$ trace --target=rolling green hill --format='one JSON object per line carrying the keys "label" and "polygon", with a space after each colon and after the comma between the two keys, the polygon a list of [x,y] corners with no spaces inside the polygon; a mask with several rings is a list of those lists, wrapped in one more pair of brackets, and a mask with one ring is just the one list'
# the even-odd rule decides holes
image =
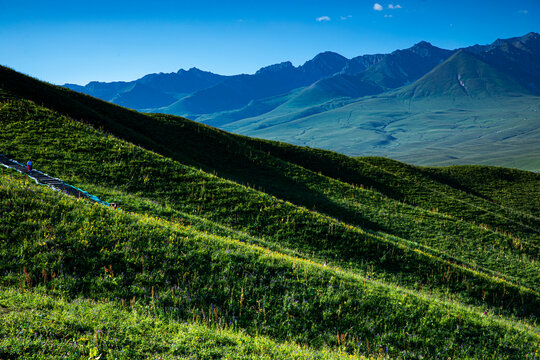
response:
{"label": "rolling green hill", "polygon": [[[95,337],[71,353],[130,357],[120,349],[130,347],[133,357],[146,357],[151,353],[187,358],[193,334],[204,334],[209,346],[197,349],[200,358],[218,358],[242,351],[254,358],[285,351],[297,352],[299,358],[326,358],[369,355],[396,358],[450,358],[534,358],[539,344],[537,319],[540,307],[539,255],[540,237],[539,201],[534,195],[540,183],[539,174],[496,168],[420,168],[381,158],[352,158],[336,153],[234,135],[178,117],[163,115],[147,116],[23,76],[6,68],[0,68],[0,152],[21,162],[31,158],[37,168],[121,206],[117,211],[42,189],[9,170],[0,170],[1,244],[0,283],[4,291],[0,301],[0,313],[14,315],[14,298],[25,299],[18,316],[12,320],[35,332],[23,334],[29,346],[15,346],[15,331],[3,330],[9,340],[0,343],[0,352],[5,358],[39,351],[50,356],[68,343],[68,338],[58,338],[59,326],[34,317],[44,302],[57,311],[70,336]],[[117,317],[104,325],[102,342],[94,322],[74,324],[69,313],[81,297],[80,313],[114,311]],[[148,328],[130,325],[116,341],[108,334],[123,321],[133,324],[135,309]],[[160,344],[147,335],[150,327],[170,339]],[[48,350],[35,339],[50,339],[55,345]],[[476,180],[490,173],[489,182]]]}

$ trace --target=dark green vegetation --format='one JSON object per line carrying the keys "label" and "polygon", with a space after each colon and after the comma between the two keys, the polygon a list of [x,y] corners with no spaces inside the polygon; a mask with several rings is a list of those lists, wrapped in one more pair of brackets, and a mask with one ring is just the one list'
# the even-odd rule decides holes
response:
{"label": "dark green vegetation", "polygon": [[[119,202],[121,211],[76,200],[34,185],[10,170],[1,170],[0,181],[0,283],[6,293],[0,300],[1,318],[29,324],[39,335],[23,334],[30,347],[15,346],[17,332],[5,330],[10,339],[0,343],[5,358],[34,350],[53,356],[57,350],[78,354],[68,341],[77,336],[113,331],[121,323],[133,323],[144,314],[143,328],[127,324],[122,334],[141,333],[135,340],[124,334],[115,340],[109,334],[81,349],[79,354],[144,357],[151,353],[190,357],[184,350],[202,331],[216,355],[197,353],[200,358],[231,357],[241,350],[263,358],[263,352],[295,351],[297,345],[279,345],[288,340],[323,351],[313,356],[338,357],[338,350],[354,355],[382,355],[397,358],[536,358],[539,344],[537,318],[540,312],[538,187],[540,175],[510,169],[467,167],[433,169],[415,167],[383,158],[356,159],[335,153],[232,135],[185,119],[166,115],[146,116],[22,76],[1,67],[0,144],[3,153],[22,162],[31,157],[36,167],[111,202]],[[95,322],[73,324],[69,301],[82,297],[99,303],[82,301],[80,313],[110,310],[118,316],[100,328]],[[70,335],[59,338],[57,328],[37,319],[44,304],[59,311]],[[245,337],[236,332],[245,331],[253,345],[246,351],[220,344]],[[169,340],[159,344],[144,325],[153,328]],[[52,350],[36,344],[38,335],[55,343]],[[19,309],[35,309],[39,311],[14,311],[17,296],[26,299]],[[120,353],[126,347],[134,350],[132,354]],[[178,340],[177,333],[186,334],[186,340]],[[207,326],[181,324],[197,322]]]}
{"label": "dark green vegetation", "polygon": [[[537,144],[540,134],[540,34],[530,33],[520,37],[498,40],[489,45],[452,50],[444,50],[425,42],[388,54],[366,55],[348,59],[331,52],[322,53],[301,66],[295,67],[289,62],[265,67],[255,74],[224,77],[193,70],[176,74],[154,74],[129,83],[91,83],[84,87],[65,85],[72,89],[135,109],[183,116],[236,133],[295,144],[327,149],[354,156],[368,155],[383,156],[422,165],[486,164],[536,171],[540,170],[540,149]],[[174,93],[172,83],[192,85],[191,75],[198,74],[200,87],[189,93]],[[149,108],[148,103],[161,98],[168,105]]]}

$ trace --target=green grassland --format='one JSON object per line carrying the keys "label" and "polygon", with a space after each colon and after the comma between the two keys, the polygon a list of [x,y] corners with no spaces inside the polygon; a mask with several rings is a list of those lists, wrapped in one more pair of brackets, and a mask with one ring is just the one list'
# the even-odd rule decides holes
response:
{"label": "green grassland", "polygon": [[[1,176],[3,226],[2,257],[11,259],[3,268],[3,286],[31,289],[37,285],[49,295],[71,298],[82,296],[101,301],[114,301],[117,307],[135,302],[152,312],[157,319],[201,322],[219,328],[245,329],[249,334],[263,334],[278,340],[290,340],[318,347],[322,345],[340,347],[352,354],[387,353],[408,357],[427,356],[431,354],[479,356],[486,354],[497,356],[509,355],[532,358],[539,339],[532,326],[495,315],[483,316],[476,310],[454,303],[437,301],[404,289],[369,280],[352,272],[303,260],[231,239],[200,232],[189,227],[142,215],[113,210],[41,188],[18,175]],[[6,347],[3,351],[26,351],[19,346]],[[54,338],[54,331],[37,334]],[[17,243],[10,229],[16,229]],[[80,324],[87,331],[92,325]],[[108,351],[108,347],[99,347],[100,352]],[[24,317],[20,322],[32,322]],[[125,346],[125,340],[116,347]],[[23,212],[12,209],[28,209]],[[23,273],[17,271],[22,265]]]}
{"label": "green grassland", "polygon": [[[51,296],[42,288],[36,288],[32,292],[9,289],[0,292],[0,357],[5,358],[36,359],[40,358],[73,359],[87,358],[92,359],[102,358],[125,359],[192,359],[196,358],[213,359],[223,358],[232,359],[346,359],[351,357],[343,351],[326,349],[317,351],[292,343],[277,343],[267,338],[256,336],[237,331],[232,327],[203,323],[180,323],[171,319],[157,316],[155,311],[137,301],[126,303],[122,306],[109,301],[98,301],[79,299],[69,301],[57,296]],[[359,359],[365,358],[359,355]]]}
{"label": "green grassland", "polygon": [[[523,171],[487,167],[421,168],[382,158],[352,158],[332,152],[237,136],[178,117],[157,114],[146,116],[22,76],[6,68],[1,68],[0,147],[5,155],[23,162],[30,157],[39,169],[112,202],[119,202],[121,210],[115,211],[57,194],[29,183],[10,170],[1,170],[1,283],[6,293],[65,305],[80,297],[105,302],[127,317],[132,315],[128,305],[133,299],[150,318],[174,323],[174,331],[203,333],[213,339],[247,337],[253,340],[253,355],[268,342],[272,348],[302,353],[301,357],[338,357],[340,350],[354,356],[377,355],[405,358],[534,358],[539,343],[537,319],[540,314],[540,271],[538,263],[540,228],[538,191],[540,175]],[[141,334],[132,356],[148,357],[146,347],[159,346]],[[111,344],[98,349],[100,353],[128,357]],[[213,356],[198,354],[195,358],[233,357],[217,345]],[[163,347],[163,354],[185,356]],[[16,321],[34,321],[23,316]]]}
{"label": "green grassland", "polygon": [[445,98],[430,97],[411,101],[393,93],[354,99],[337,99],[315,106],[296,106],[286,103],[268,113],[221,125],[225,130],[260,138],[275,139],[299,145],[329,149],[353,156],[385,156],[420,165],[445,165],[478,164],[502,166],[536,171],[540,170],[537,140],[539,136],[537,127],[540,108],[538,96],[509,96],[497,95],[487,99],[458,99],[453,103]]}

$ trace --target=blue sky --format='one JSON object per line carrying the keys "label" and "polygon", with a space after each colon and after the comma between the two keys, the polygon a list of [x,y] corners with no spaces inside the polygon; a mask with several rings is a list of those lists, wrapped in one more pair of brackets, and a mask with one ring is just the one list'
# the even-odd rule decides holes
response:
{"label": "blue sky", "polygon": [[439,47],[450,48],[489,43],[496,39],[523,35],[531,31],[540,32],[540,0],[511,1],[437,0],[346,1],[342,0],[313,1],[275,0],[270,2],[250,1],[106,1],[100,0],[86,1],[14,1],[0,0],[0,63],[40,79],[57,84],[70,83],[85,84],[92,80],[106,81],[133,80],[149,73],[174,71],[194,67],[222,74],[252,73],[262,66],[289,60],[298,66],[321,52],[329,50],[350,57],[372,53],[385,53],[400,48],[406,48],[424,39]]}

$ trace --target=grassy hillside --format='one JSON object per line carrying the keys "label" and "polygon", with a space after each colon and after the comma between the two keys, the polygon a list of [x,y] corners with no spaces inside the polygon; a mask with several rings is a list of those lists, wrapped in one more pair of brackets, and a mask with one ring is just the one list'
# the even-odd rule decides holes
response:
{"label": "grassy hillside", "polygon": [[433,177],[439,181],[451,184],[459,184],[470,192],[475,193],[482,197],[500,205],[518,210],[524,213],[540,215],[540,203],[536,198],[531,199],[530,194],[536,192],[540,189],[540,182],[537,174],[511,169],[488,167],[462,166],[453,166],[454,167],[424,169],[430,173]]}
{"label": "grassy hillside", "polygon": [[[81,124],[26,103],[14,103],[7,105],[15,121],[5,123],[2,139],[8,153],[15,157],[30,156],[36,164],[53,174],[61,174],[62,178],[84,188],[92,184],[107,188],[115,188],[181,211],[201,216],[212,221],[306,254],[317,254],[318,258],[341,262],[365,271],[367,266],[375,267],[378,277],[389,278],[400,283],[429,288],[433,286],[437,291],[446,292],[448,286],[455,287],[473,303],[477,303],[483,291],[465,284],[449,284],[445,279],[448,265],[461,274],[469,267],[529,288],[535,300],[538,283],[537,247],[524,236],[513,245],[510,237],[440,214],[409,206],[383,196],[376,192],[347,184],[281,161],[259,154],[266,162],[259,161],[263,171],[272,165],[273,173],[268,171],[264,184],[252,183],[252,186],[272,187],[277,192],[272,196],[235,184],[179,164],[99,133]],[[495,288],[499,288],[489,301],[497,306],[507,303],[520,313],[528,313],[536,302],[523,304],[518,307],[505,301],[509,295],[502,285],[491,279]],[[276,194],[301,203],[302,207],[276,199]],[[304,208],[323,209],[335,217],[325,216]],[[436,256],[435,260],[417,253],[411,249],[418,249]],[[105,193],[97,193],[100,197],[110,201],[118,201]],[[426,274],[427,269],[431,270],[434,262],[439,268],[435,274]],[[483,279],[471,274],[472,283],[485,283]],[[48,138],[39,137],[46,128],[50,132]],[[518,286],[509,298],[521,295]],[[498,246],[485,246],[490,241]],[[24,115],[31,114],[32,121]],[[367,232],[356,226],[372,231]]]}
{"label": "grassy hillside", "polygon": [[[1,68],[0,147],[3,153],[22,162],[31,157],[36,167],[110,201],[118,202],[122,211],[114,211],[53,195],[3,170],[2,270],[2,286],[27,288],[40,283],[57,296],[84,297],[124,304],[134,296],[146,310],[149,306],[158,318],[188,321],[208,319],[208,308],[218,307],[225,320],[237,319],[237,328],[253,335],[262,334],[279,342],[289,340],[319,348],[327,346],[357,354],[380,353],[408,357],[459,354],[462,344],[471,344],[470,356],[505,354],[518,359],[532,354],[538,343],[535,320],[540,314],[538,251],[540,247],[537,189],[539,174],[507,170],[504,178],[495,167],[460,173],[449,169],[419,168],[381,158],[354,159],[335,153],[236,136],[177,117],[161,115],[147,116],[39,82]],[[461,328],[465,318],[472,325],[473,345],[462,335],[449,337],[452,326]],[[390,349],[374,345],[374,339],[384,338]],[[489,181],[476,182],[485,173],[493,174]],[[405,334],[392,330],[405,327]],[[405,299],[414,299],[409,308]],[[477,340],[486,333],[485,342]]]}
{"label": "grassy hillside", "polygon": [[218,358],[237,359],[321,359],[349,359],[348,354],[327,349],[316,351],[293,343],[281,344],[260,336],[253,336],[239,332],[228,326],[211,326],[194,323],[188,324],[161,317],[156,317],[156,312],[136,301],[125,302],[122,306],[115,302],[78,299],[71,301],[55,296],[49,295],[42,287],[31,292],[22,290],[4,289],[0,294],[0,357],[5,358],[32,359],[39,358],[83,358],[95,359],[100,358],[123,359],[191,359],[195,358],[212,359]]}
{"label": "grassy hillside", "polygon": [[[2,254],[14,254],[8,264],[2,266],[2,286],[17,286],[24,289],[39,285],[49,293],[70,297],[83,296],[99,300],[113,300],[118,306],[129,302],[144,305],[159,319],[173,319],[199,321],[218,328],[244,329],[253,334],[264,334],[279,340],[293,340],[318,347],[322,345],[341,347],[351,353],[386,353],[414,357],[438,353],[444,356],[453,356],[460,349],[461,355],[478,356],[485,354],[531,357],[539,339],[531,327],[524,327],[520,323],[481,314],[456,303],[434,302],[428,297],[373,281],[346,271],[287,256],[234,240],[202,233],[185,226],[146,216],[126,213],[67,197],[42,188],[20,177],[2,174],[2,213],[9,219],[3,225],[7,238],[3,239]],[[32,329],[39,336],[42,331],[38,326],[25,324],[27,329]],[[16,242],[10,231],[13,225],[18,223]],[[86,333],[96,325],[82,323]],[[15,209],[29,209],[23,213]],[[143,337],[143,343],[152,341]]]}

